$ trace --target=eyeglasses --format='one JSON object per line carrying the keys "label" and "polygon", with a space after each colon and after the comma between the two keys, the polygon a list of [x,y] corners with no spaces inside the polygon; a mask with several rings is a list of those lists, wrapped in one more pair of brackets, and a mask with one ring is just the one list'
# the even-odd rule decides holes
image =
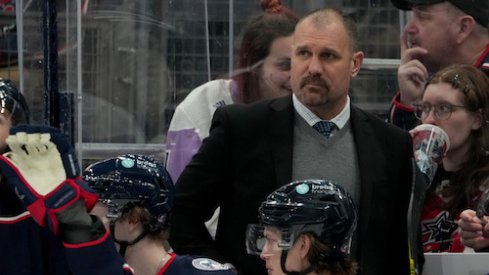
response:
{"label": "eyeglasses", "polygon": [[413,103],[415,117],[419,119],[419,120],[426,119],[433,108],[434,112],[434,117],[439,120],[445,120],[449,119],[453,111],[458,108],[466,108],[465,106],[448,104],[449,103],[445,103],[437,105],[432,105],[429,103],[415,103],[414,105]]}

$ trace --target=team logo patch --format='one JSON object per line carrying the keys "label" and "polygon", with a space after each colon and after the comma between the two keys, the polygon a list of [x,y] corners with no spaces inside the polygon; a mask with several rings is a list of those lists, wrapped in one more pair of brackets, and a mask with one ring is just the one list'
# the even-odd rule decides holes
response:
{"label": "team logo patch", "polygon": [[299,194],[307,194],[305,193],[309,192],[309,185],[308,185],[304,183],[305,184],[301,184],[297,186],[296,187],[296,192]]}
{"label": "team logo patch", "polygon": [[121,165],[125,168],[131,168],[133,167],[135,163],[134,160],[130,159],[124,159],[121,161]]}
{"label": "team logo patch", "polygon": [[193,260],[192,261],[192,266],[199,270],[209,271],[228,270],[231,268],[228,264],[222,264],[211,259],[205,258],[197,258]]}

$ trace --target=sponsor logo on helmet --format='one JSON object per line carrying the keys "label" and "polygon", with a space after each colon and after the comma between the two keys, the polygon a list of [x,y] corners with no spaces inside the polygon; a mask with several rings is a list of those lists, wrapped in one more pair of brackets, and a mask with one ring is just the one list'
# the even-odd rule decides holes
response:
{"label": "sponsor logo on helmet", "polygon": [[[308,193],[310,189],[308,184],[302,183],[304,184],[299,184],[301,185],[296,186],[296,192],[299,194],[304,194]],[[314,185],[313,186],[314,188]]]}
{"label": "sponsor logo on helmet", "polygon": [[135,162],[133,161],[135,160],[129,159],[124,159],[121,161],[121,165],[125,168],[130,168],[134,167]]}
{"label": "sponsor logo on helmet", "polygon": [[320,193],[327,194],[332,192],[332,191],[331,187],[329,185],[317,184],[312,184],[312,193],[317,193],[322,194]]}

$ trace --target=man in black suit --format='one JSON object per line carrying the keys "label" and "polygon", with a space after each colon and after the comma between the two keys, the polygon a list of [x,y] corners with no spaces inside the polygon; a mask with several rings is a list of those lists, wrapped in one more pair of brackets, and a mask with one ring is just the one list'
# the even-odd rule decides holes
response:
{"label": "man in black suit", "polygon": [[[232,263],[241,274],[254,275],[266,274],[265,266],[257,256],[247,255],[245,245],[246,224],[257,223],[258,206],[275,189],[294,180],[309,178],[322,178],[342,184],[353,197],[359,207],[359,225],[353,241],[352,255],[359,261],[361,275],[410,274],[406,218],[411,186],[411,168],[412,146],[408,133],[388,124],[350,104],[348,93],[351,80],[358,74],[363,60],[363,52],[358,50],[356,29],[353,20],[339,11],[332,9],[325,9],[311,13],[300,21],[294,33],[294,43],[291,64],[291,85],[294,95],[249,105],[233,105],[219,108],[214,115],[210,135],[182,174],[176,185],[177,198],[173,217],[170,243],[177,253],[201,254]],[[215,241],[210,237],[204,223],[219,205],[221,210]]]}

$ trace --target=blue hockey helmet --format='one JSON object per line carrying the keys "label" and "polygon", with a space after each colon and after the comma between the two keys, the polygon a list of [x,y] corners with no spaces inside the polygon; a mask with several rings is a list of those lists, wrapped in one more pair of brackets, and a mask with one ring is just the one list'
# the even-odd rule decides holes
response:
{"label": "blue hockey helmet", "polygon": [[12,126],[21,123],[29,123],[29,111],[28,106],[24,97],[18,90],[15,86],[13,82],[9,80],[0,78],[0,114],[8,114],[12,122]]}
{"label": "blue hockey helmet", "polygon": [[259,215],[260,225],[249,225],[247,230],[247,248],[249,254],[260,254],[265,244],[265,237],[263,231],[266,227],[273,227],[280,230],[281,239],[278,245],[279,249],[286,250],[292,246],[296,238],[303,232],[313,232],[322,243],[329,245],[337,251],[345,255],[350,254],[350,245],[357,221],[357,210],[351,197],[342,187],[330,181],[324,180],[311,179],[292,182],[279,188],[269,195],[259,208]]}
{"label": "blue hockey helmet", "polygon": [[85,170],[83,174],[83,179],[98,193],[100,200],[108,207],[108,212],[107,217],[111,220],[115,220],[120,217],[125,206],[131,203],[136,203],[148,209],[154,219],[156,224],[161,228],[166,226],[168,221],[168,216],[174,204],[174,186],[170,176],[165,168],[155,160],[146,156],[134,154],[127,154],[120,156],[100,161],[90,165]]}

